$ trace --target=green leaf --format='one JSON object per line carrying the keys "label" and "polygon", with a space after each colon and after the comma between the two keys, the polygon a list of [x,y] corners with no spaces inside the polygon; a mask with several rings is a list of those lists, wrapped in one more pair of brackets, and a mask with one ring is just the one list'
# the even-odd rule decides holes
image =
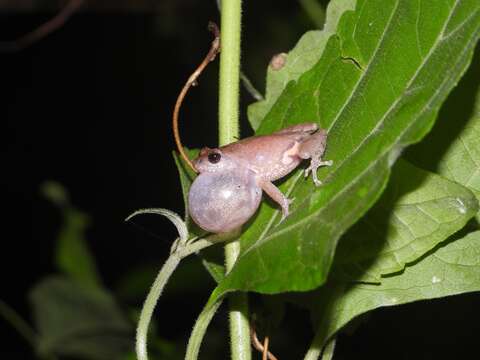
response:
{"label": "green leaf", "polygon": [[346,11],[339,21],[336,35],[330,36],[318,62],[295,82],[290,82],[262,122],[257,133],[266,134],[296,123],[315,121],[329,132],[329,141],[325,158],[334,160],[334,166],[319,170],[319,176],[326,183],[315,189],[310,179],[304,180],[299,168],[279,188],[291,198],[295,198],[288,218],[279,224],[278,207],[263,204],[253,223],[246,230],[241,239],[242,250],[236,264],[212,295],[212,303],[227,291],[238,290],[272,293],[313,289],[325,282],[339,237],[365,213],[378,198],[386,184],[391,167],[405,146],[420,140],[432,126],[440,106],[469,64],[475,44],[480,34],[480,2],[471,0],[453,0],[432,3],[428,1],[395,1],[372,0],[357,2],[356,11]]}
{"label": "green leaf", "polygon": [[440,164],[439,172],[446,177],[451,179],[470,188],[480,199],[480,108],[480,91],[477,96],[477,108],[471,120],[463,130],[459,136],[448,150],[443,160]]}
{"label": "green leaf", "polygon": [[473,193],[463,186],[434,174],[419,169],[400,159],[394,166],[389,184],[380,199],[370,211],[342,237],[337,250],[335,265],[332,275],[350,280],[379,282],[381,275],[402,271],[406,264],[416,260],[463,227],[478,210],[478,203]]}
{"label": "green leaf", "polygon": [[211,247],[202,251],[200,254],[202,261],[203,266],[205,267],[217,284],[224,279],[226,270],[224,263],[224,253],[223,248],[215,246],[216,247]]}
{"label": "green leaf", "polygon": [[95,261],[87,245],[86,231],[90,224],[90,220],[88,216],[81,212],[73,208],[63,210],[64,222],[59,232],[57,240],[56,258],[56,262],[59,269],[70,276],[77,281],[82,284],[90,286],[100,286],[101,281],[97,271]]}
{"label": "green leaf", "polygon": [[[185,219],[188,225],[189,215],[187,205],[188,207],[188,191],[196,175],[194,171],[190,168],[184,160],[180,158],[180,157],[176,151],[172,152],[172,153],[177,169],[179,175],[185,207]],[[198,153],[198,149],[191,150],[185,149],[185,150],[191,159],[195,158]]]}
{"label": "green leaf", "polygon": [[57,239],[55,258],[56,263],[59,270],[70,276],[81,284],[86,286],[99,287],[101,283],[94,259],[87,245],[86,232],[91,223],[89,216],[72,206],[69,201],[67,190],[61,184],[50,181],[42,184],[41,191],[44,196],[59,207],[63,218],[63,222],[59,231]]}
{"label": "green leaf", "polygon": [[63,186],[63,185],[57,182],[53,181],[46,181],[40,185],[40,193],[47,199],[57,206],[61,207],[70,205],[69,195],[67,191]]}
{"label": "green leaf", "polygon": [[[421,143],[411,148],[407,154],[409,160],[421,167],[437,172],[443,176],[467,187],[480,199],[480,74],[480,48],[477,49],[473,62],[468,72],[444,105],[439,116],[439,122],[430,135]],[[477,220],[480,221],[480,212],[477,216]]]}
{"label": "green leaf", "polygon": [[[180,158],[177,152],[173,152],[174,160],[179,174],[184,202],[185,214],[185,222],[190,233],[191,237],[204,235],[205,231],[201,229],[191,220],[188,208],[188,195],[189,189],[196,176],[196,174],[187,164],[184,160]],[[185,149],[190,159],[194,159],[198,156],[199,150],[197,149]]]}
{"label": "green leaf", "polygon": [[270,110],[290,81],[295,81],[305,72],[313,67],[320,58],[328,39],[335,30],[340,17],[345,11],[354,9],[356,0],[345,0],[341,1],[332,1],[327,8],[327,21],[323,31],[310,31],[304,34],[295,47],[286,56],[286,61],[284,66],[280,69],[276,70],[269,66],[267,70],[266,91],[265,100],[257,102],[249,106],[248,111],[248,118],[253,129],[257,130],[262,120]]}
{"label": "green leaf", "polygon": [[480,230],[457,240],[451,240],[417,263],[407,265],[403,273],[399,275],[383,278],[381,285],[344,283],[328,284],[307,296],[313,301],[312,306],[315,312],[317,332],[315,342],[315,348],[321,348],[325,345],[327,340],[352,319],[359,315],[376,308],[403,304],[415,301],[443,297],[476,291],[480,291]]}
{"label": "green leaf", "polygon": [[49,277],[41,282],[32,290],[30,297],[34,313],[34,319],[38,333],[38,353],[48,356],[55,355],[94,360],[106,360],[119,359],[133,347],[133,328],[127,321],[111,295],[107,292],[99,288],[85,287],[69,279],[61,277]]}
{"label": "green leaf", "polygon": [[335,348],[336,344],[336,340],[337,339],[333,338],[326,345],[322,352],[321,359],[322,360],[332,360],[333,358]]}

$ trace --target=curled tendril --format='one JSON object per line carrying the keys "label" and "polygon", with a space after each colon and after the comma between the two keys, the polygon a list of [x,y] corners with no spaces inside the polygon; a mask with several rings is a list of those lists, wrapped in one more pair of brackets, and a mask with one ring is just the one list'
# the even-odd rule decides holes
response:
{"label": "curled tendril", "polygon": [[188,230],[186,224],[180,216],[174,212],[170,210],[162,208],[147,208],[145,209],[140,209],[134,212],[127,217],[124,221],[129,221],[134,217],[141,214],[155,214],[164,216],[172,222],[175,226],[178,232],[179,236],[179,244],[185,245],[188,239]]}

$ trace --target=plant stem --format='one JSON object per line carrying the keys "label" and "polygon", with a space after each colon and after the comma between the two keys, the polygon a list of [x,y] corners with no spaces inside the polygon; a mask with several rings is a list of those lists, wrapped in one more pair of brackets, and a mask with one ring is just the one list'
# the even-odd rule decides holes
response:
{"label": "plant stem", "polygon": [[197,360],[201,344],[205,334],[208,326],[210,322],[217,310],[221,306],[222,301],[218,301],[211,306],[207,303],[197,319],[188,342],[185,360]]}
{"label": "plant stem", "polygon": [[328,359],[329,360],[333,358],[334,349],[335,351],[336,338],[331,338],[326,344],[325,332],[318,330],[314,337],[310,346],[303,360],[316,360],[320,359],[324,360]]}
{"label": "plant stem", "polygon": [[240,72],[240,77],[244,87],[247,91],[256,101],[260,101],[264,100],[264,98],[262,94],[255,88],[250,80],[245,74],[246,73]]}
{"label": "plant stem", "polygon": [[30,326],[17,312],[6,303],[0,300],[0,317],[2,317],[15,328],[20,335],[34,348],[36,344],[36,334],[34,330]]}
{"label": "plant stem", "polygon": [[136,351],[138,360],[148,360],[147,347],[147,337],[149,325],[158,300],[162,293],[164,288],[170,277],[182,259],[205,248],[215,244],[215,242],[208,239],[200,239],[190,244],[181,243],[179,248],[171,254],[162,267],[154,282],[142,308],[136,334]]}
{"label": "plant stem", "polygon": [[248,298],[247,293],[242,293],[237,293],[229,294],[229,305],[230,333],[231,345],[230,343],[231,353],[231,360],[251,360],[250,330],[248,314]]}
{"label": "plant stem", "polygon": [[[219,100],[219,144],[224,145],[236,141],[239,137],[239,94],[240,60],[241,20],[241,0],[222,0],[221,13],[221,42]],[[230,294],[230,308],[229,313],[230,321],[231,355],[232,360],[251,360],[251,353],[248,316],[248,299],[246,294],[242,293]],[[240,251],[240,245],[237,240],[225,246],[226,270],[230,271],[237,258]]]}
{"label": "plant stem", "polygon": [[332,338],[323,349],[322,356],[321,360],[332,360],[333,358],[335,348],[336,344],[336,338]]}
{"label": "plant stem", "polygon": [[223,0],[221,12],[221,46],[220,65],[219,88],[219,142],[221,146],[236,141],[239,136],[239,88],[240,66],[240,42],[241,20],[241,0]]}
{"label": "plant stem", "polygon": [[157,303],[157,301],[161,294],[165,285],[173,272],[180,262],[181,258],[177,253],[173,253],[167,260],[160,271],[155,280],[142,308],[136,334],[136,351],[138,360],[148,360],[147,349],[147,334],[152,315]]}

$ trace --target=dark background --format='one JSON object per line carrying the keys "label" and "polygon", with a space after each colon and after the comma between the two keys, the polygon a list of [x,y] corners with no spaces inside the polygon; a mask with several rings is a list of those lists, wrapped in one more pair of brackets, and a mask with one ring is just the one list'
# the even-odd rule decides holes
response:
{"label": "dark background", "polygon": [[[0,54],[1,138],[1,182],[3,215],[0,257],[2,286],[0,297],[30,322],[31,316],[27,294],[32,286],[48,274],[54,273],[53,249],[61,218],[57,209],[41,196],[38,188],[45,180],[57,180],[69,191],[74,205],[90,215],[93,221],[88,233],[88,244],[94,255],[105,285],[116,292],[122,305],[139,306],[144,297],[123,297],[119,283],[133,269],[149,264],[158,269],[166,258],[171,240],[175,237],[174,228],[161,218],[147,217],[135,221],[135,225],[124,224],[123,219],[133,210],[145,207],[164,207],[183,214],[183,203],[177,174],[171,154],[174,147],[170,122],[173,104],[183,83],[209,47],[211,37],[205,27],[209,20],[219,21],[215,1],[167,1],[154,13],[103,13],[83,12],[74,16],[62,29],[24,51],[14,54]],[[478,295],[466,295],[375,311],[352,335],[341,335],[334,358],[446,359],[450,357],[464,358],[477,349],[479,327]],[[266,67],[272,55],[291,49],[302,33],[314,27],[297,2],[246,1],[244,5],[243,69],[263,93]],[[201,77],[199,86],[189,93],[181,113],[181,129],[184,143],[189,147],[216,146],[217,80],[218,64],[214,62]],[[173,326],[159,327],[159,334],[169,340],[185,342],[192,325],[214,284],[195,258],[186,267],[196,274],[194,283],[182,285],[173,295],[166,292],[159,309],[172,309],[162,319]],[[277,339],[272,337],[272,349],[281,359],[300,358],[312,336],[307,313],[290,307]],[[12,39],[32,29],[50,18],[52,14],[4,14],[0,14],[0,40]],[[1,359],[30,359],[34,353],[9,325],[0,319]],[[220,341],[213,345],[220,347],[218,358],[226,358],[228,342],[225,310],[217,315],[211,331]],[[245,115],[246,106],[254,100],[245,91],[242,97],[242,132],[244,136],[251,134]]]}

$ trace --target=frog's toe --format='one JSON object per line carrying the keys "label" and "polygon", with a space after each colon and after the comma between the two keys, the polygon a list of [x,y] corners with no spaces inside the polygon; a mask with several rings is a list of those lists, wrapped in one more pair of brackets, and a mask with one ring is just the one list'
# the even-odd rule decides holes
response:
{"label": "frog's toe", "polygon": [[287,199],[286,197],[285,202],[285,203],[282,207],[282,215],[281,219],[279,223],[283,222],[289,215],[289,203],[290,205],[293,200],[294,199]]}
{"label": "frog's toe", "polygon": [[288,216],[289,214],[288,209],[285,213],[285,211],[282,211],[282,216],[280,220],[279,224],[283,222]]}
{"label": "frog's toe", "polygon": [[314,171],[312,171],[312,175],[313,181],[316,187],[320,186],[322,185],[322,181],[319,180],[317,176],[316,170]]}
{"label": "frog's toe", "polygon": [[313,181],[315,185],[317,187],[322,185],[322,181],[319,180],[317,176],[317,171],[319,167],[324,166],[332,166],[333,164],[333,160],[321,161],[317,159],[312,159],[312,160],[309,166],[305,171],[305,177],[307,177],[310,173],[311,171]]}

